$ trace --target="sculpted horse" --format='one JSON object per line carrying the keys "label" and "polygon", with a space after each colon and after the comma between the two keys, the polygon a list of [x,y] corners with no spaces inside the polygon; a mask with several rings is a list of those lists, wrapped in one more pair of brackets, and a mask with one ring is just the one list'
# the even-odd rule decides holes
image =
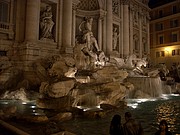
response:
{"label": "sculpted horse", "polygon": [[133,70],[133,71],[139,73],[137,74],[142,74],[143,76],[144,73],[142,67],[146,67],[148,63],[147,62],[145,59],[146,58],[143,58],[139,60],[136,62],[136,65],[134,69]]}

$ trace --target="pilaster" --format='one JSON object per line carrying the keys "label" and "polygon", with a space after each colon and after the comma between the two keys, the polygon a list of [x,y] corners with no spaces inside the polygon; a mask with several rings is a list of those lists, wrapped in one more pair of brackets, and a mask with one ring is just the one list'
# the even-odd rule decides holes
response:
{"label": "pilaster", "polygon": [[110,54],[110,53],[112,50],[112,24],[113,20],[112,15],[113,17],[112,12],[112,0],[107,0],[107,19],[106,17],[107,21],[107,26],[106,24],[107,31],[107,35],[106,50],[107,52],[105,53],[109,54]]}
{"label": "pilaster", "polygon": [[124,34],[123,39],[123,50],[124,56],[128,56],[129,54],[129,12],[128,5],[126,4],[124,5],[123,6],[123,36]]}
{"label": "pilaster", "polygon": [[40,0],[27,0],[26,9],[26,23],[25,38],[26,41],[37,41],[38,39],[39,27],[39,23],[38,19],[39,21],[40,5]]}
{"label": "pilaster", "polygon": [[70,48],[72,48],[72,43],[71,45],[72,41],[72,0],[64,0],[63,3],[63,19],[62,34],[63,32],[62,39],[62,49],[63,49],[62,51],[69,53],[71,53]]}

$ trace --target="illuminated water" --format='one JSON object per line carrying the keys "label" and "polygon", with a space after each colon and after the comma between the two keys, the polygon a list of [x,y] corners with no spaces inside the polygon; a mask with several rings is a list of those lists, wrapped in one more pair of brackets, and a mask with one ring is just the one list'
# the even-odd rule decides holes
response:
{"label": "illuminated water", "polygon": [[147,101],[145,100],[134,100],[130,99],[128,105],[132,107],[127,110],[129,110],[133,113],[137,120],[138,119],[142,123],[144,130],[146,134],[144,135],[153,135],[151,134],[155,133],[156,129],[158,129],[158,123],[163,119],[165,119],[169,124],[169,130],[176,135],[180,135],[180,96],[178,95],[171,94],[167,95],[161,95],[163,96],[157,99],[148,99]]}
{"label": "illuminated water", "polygon": [[[112,118],[114,114],[120,114],[122,117],[122,123],[126,122],[125,121],[124,118],[124,114],[126,111],[130,111],[137,120],[141,122],[142,125],[145,132],[145,135],[151,135],[155,133],[157,128],[158,128],[158,124],[161,119],[165,119],[167,120],[169,124],[169,128],[174,134],[175,135],[180,135],[180,96],[178,95],[168,94],[170,95],[163,95],[162,97],[154,99],[131,99],[127,100],[128,104],[127,103],[128,107],[123,110],[121,109],[112,112],[107,114],[107,117],[98,119],[77,118],[66,122],[59,123],[59,125],[63,126],[67,130],[75,133],[78,135],[109,135],[109,125]],[[0,103],[0,108],[1,108],[8,105],[19,104],[17,107],[19,113],[22,113],[34,115],[44,115],[43,111],[37,108],[35,104],[35,102],[22,103],[18,101],[6,100],[1,100]]]}
{"label": "illuminated water", "polygon": [[108,135],[110,122],[114,114],[120,114],[122,117],[122,123],[126,122],[125,121],[124,118],[124,114],[126,111],[130,111],[137,120],[140,121],[143,127],[145,134],[146,135],[153,135],[156,131],[158,127],[158,124],[161,119],[165,119],[167,120],[169,124],[169,128],[174,135],[180,135],[180,96],[178,95],[174,95],[170,94],[172,95],[165,95],[157,99],[140,99],[136,100],[132,99],[127,100],[128,104],[129,107],[124,110],[118,110],[109,114],[108,113],[108,117],[101,119],[96,120],[92,119],[80,119],[72,120],[68,122],[64,123],[65,127],[69,127],[68,130],[74,132],[79,135]]}

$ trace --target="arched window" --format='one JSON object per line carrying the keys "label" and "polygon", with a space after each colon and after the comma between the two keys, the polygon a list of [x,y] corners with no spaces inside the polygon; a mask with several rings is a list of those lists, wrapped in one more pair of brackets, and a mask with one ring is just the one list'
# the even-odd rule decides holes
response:
{"label": "arched window", "polygon": [[0,33],[3,33],[4,35],[8,35],[9,40],[10,39],[13,39],[14,38],[13,23],[13,11],[12,13],[14,5],[14,0],[0,0]]}
{"label": "arched window", "polygon": [[0,3],[0,22],[8,23],[9,21],[9,8],[10,2],[6,0],[1,0]]}

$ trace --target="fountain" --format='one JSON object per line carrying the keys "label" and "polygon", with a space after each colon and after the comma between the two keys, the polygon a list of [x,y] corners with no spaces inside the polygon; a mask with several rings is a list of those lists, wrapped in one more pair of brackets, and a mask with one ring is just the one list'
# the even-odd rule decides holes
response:
{"label": "fountain", "polygon": [[[34,61],[33,65],[34,71],[31,78],[22,78],[22,70],[14,68],[8,59],[4,58],[1,62],[0,72],[0,89],[4,92],[1,96],[1,100],[12,106],[7,117],[2,116],[7,112],[3,109],[1,110],[0,117],[5,118],[10,118],[9,114],[16,115],[17,119],[24,119],[28,121],[45,122],[49,120],[54,120],[59,121],[68,120],[77,115],[81,115],[89,117],[103,117],[107,112],[116,108],[123,108],[126,103],[125,99],[130,98],[152,98],[161,96],[164,92],[162,87],[166,87],[162,83],[161,79],[159,76],[159,70],[150,70],[142,67],[146,67],[147,63],[145,58],[137,58],[135,54],[131,55],[126,59],[119,58],[111,55],[110,58],[106,57],[103,51],[98,48],[96,40],[93,36],[91,31],[88,30],[83,37],[86,43],[80,42],[76,43],[73,56],[65,54],[50,56]],[[23,116],[19,117],[23,112],[16,110],[21,109],[24,107],[13,108],[19,105],[9,104],[11,100],[21,100],[20,104],[30,106],[33,116]],[[28,91],[28,89],[36,87],[39,86],[37,91]],[[48,111],[52,111],[50,115]],[[91,37],[89,40],[89,34]]]}
{"label": "fountain", "polygon": [[12,88],[18,90],[11,93],[6,91],[1,97],[1,99],[14,99],[29,100],[26,94],[29,92],[25,89],[32,88],[35,86],[39,86],[38,91],[39,96],[34,100],[36,100],[36,104],[39,108],[48,109],[64,109],[72,107],[84,108],[86,110],[95,106],[99,108],[102,104],[106,104],[114,106],[119,106],[120,102],[127,98],[145,98],[158,97],[163,93],[162,88],[162,83],[160,78],[158,74],[159,70],[148,71],[145,68],[147,64],[146,58],[137,58],[137,56],[133,54],[124,59],[117,57],[112,54],[110,58],[106,57],[104,52],[98,48],[97,42],[91,30],[92,18],[87,19],[81,23],[79,28],[83,35],[80,41],[78,41],[74,47],[74,52],[73,56],[71,55],[65,54],[49,56],[42,59],[36,60],[33,64],[34,71],[31,78],[27,78],[25,79],[21,78],[23,72],[19,69],[16,69],[16,75],[13,71],[15,70],[12,65],[8,59],[3,57],[1,64],[1,78],[0,83],[3,90],[11,90]]}
{"label": "fountain", "polygon": [[[79,58],[66,55],[57,55],[35,61],[34,68],[33,78],[29,78],[29,80],[22,80],[15,86],[16,90],[12,91],[6,87],[8,90],[1,95],[1,105],[0,103],[1,110],[0,117],[3,119],[10,119],[15,116],[17,120],[23,120],[38,123],[52,121],[66,121],[78,116],[89,118],[102,118],[106,116],[108,112],[113,110],[116,108],[125,108],[127,99],[132,98],[140,99],[144,98],[148,99],[161,96],[164,92],[163,90],[167,85],[163,84],[160,77],[158,76],[159,70],[155,69],[152,70],[141,67],[147,64],[144,60],[131,56],[126,60],[114,57],[107,59],[102,51],[96,56],[100,56],[94,62],[87,63],[86,59]],[[31,85],[36,85],[39,84],[39,90],[33,92],[26,89]],[[3,89],[10,82],[7,77],[0,82]],[[89,57],[80,50],[78,51],[79,46],[75,46],[76,54],[80,54],[84,57]],[[37,82],[33,82],[34,78],[36,78]],[[171,93],[170,89],[165,92]],[[86,63],[80,65],[78,63]],[[2,72],[6,72],[5,68]],[[22,72],[16,72],[20,74]],[[13,78],[11,75],[9,78]]]}

